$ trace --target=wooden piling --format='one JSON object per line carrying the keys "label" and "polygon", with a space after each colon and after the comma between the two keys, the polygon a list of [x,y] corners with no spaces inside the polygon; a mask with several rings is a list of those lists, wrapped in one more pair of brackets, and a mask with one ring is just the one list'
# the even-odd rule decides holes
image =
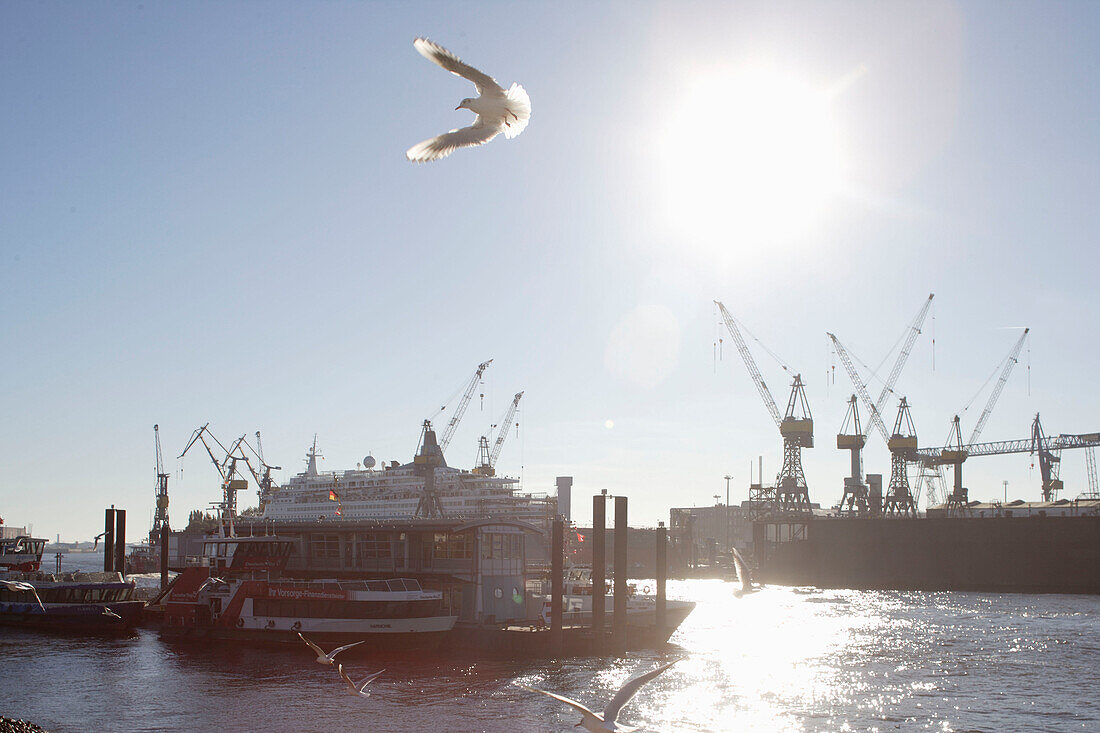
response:
{"label": "wooden piling", "polygon": [[564,592],[563,583],[564,523],[560,518],[553,522],[552,528],[551,600],[550,649],[552,657],[560,657],[563,649],[562,616],[562,609]]}
{"label": "wooden piling", "polygon": [[114,549],[115,513],[114,507],[105,510],[104,554],[104,572],[110,572],[114,571],[115,554]]}
{"label": "wooden piling", "polygon": [[625,642],[628,589],[627,543],[628,539],[627,514],[627,496],[615,496],[614,560],[613,615],[612,631],[616,646],[622,646]]}
{"label": "wooden piling", "polygon": [[657,531],[656,544],[656,620],[657,631],[660,636],[667,625],[666,583],[667,579],[667,545],[668,531],[663,521],[659,522]]}
{"label": "wooden piling", "polygon": [[115,509],[114,559],[114,569],[116,572],[125,573],[125,540],[126,518],[126,511],[122,509]]}
{"label": "wooden piling", "polygon": [[160,587],[162,591],[167,587],[169,567],[169,548],[170,530],[167,520],[162,524],[160,538]]}
{"label": "wooden piling", "polygon": [[593,636],[597,644],[602,644],[605,626],[606,582],[606,494],[593,496],[592,566],[592,622]]}

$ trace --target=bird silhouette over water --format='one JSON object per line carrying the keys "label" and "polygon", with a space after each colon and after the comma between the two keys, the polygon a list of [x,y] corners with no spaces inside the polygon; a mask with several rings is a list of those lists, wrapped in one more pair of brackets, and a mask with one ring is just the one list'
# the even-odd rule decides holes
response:
{"label": "bird silhouette over water", "polygon": [[458,148],[482,145],[503,132],[507,138],[517,137],[526,127],[531,115],[531,105],[527,92],[518,83],[505,90],[491,77],[461,61],[456,55],[439,45],[425,38],[416,38],[413,45],[421,55],[445,69],[472,82],[480,96],[463,99],[455,109],[468,109],[477,115],[473,124],[420,142],[406,151],[407,160],[418,163],[442,159]]}
{"label": "bird silhouette over water", "polygon": [[593,733],[605,733],[609,731],[628,733],[639,729],[617,723],[619,713],[643,685],[665,671],[679,660],[674,661],[627,681],[616,694],[601,713],[594,712],[582,704],[567,697],[522,684],[518,685],[526,689],[551,697],[573,707],[582,714],[582,721],[573,727],[582,727]]}
{"label": "bird silhouette over water", "polygon": [[361,641],[338,647],[331,652],[327,653],[320,647],[308,639],[298,632],[298,636],[317,654],[317,663],[322,664],[332,665],[336,655],[346,650],[365,642]]}

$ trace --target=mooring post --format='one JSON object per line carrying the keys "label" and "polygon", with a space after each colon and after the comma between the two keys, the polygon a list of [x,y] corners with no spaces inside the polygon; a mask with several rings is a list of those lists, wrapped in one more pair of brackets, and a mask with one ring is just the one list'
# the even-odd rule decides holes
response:
{"label": "mooring post", "polygon": [[614,560],[613,617],[613,636],[617,646],[622,646],[625,642],[627,599],[628,591],[627,543],[628,539],[627,514],[627,496],[615,496]]}
{"label": "mooring post", "polygon": [[563,642],[562,622],[563,584],[564,520],[558,519],[553,522],[552,532],[551,601],[550,649],[552,656],[561,657]]}
{"label": "mooring post", "polygon": [[104,555],[104,572],[110,572],[114,571],[114,560],[115,562],[114,547],[115,509],[112,507],[105,510]]}
{"label": "mooring post", "polygon": [[656,629],[659,637],[663,636],[664,631],[667,627],[666,608],[667,553],[667,530],[665,523],[658,521],[656,551]]}
{"label": "mooring post", "polygon": [[602,645],[605,625],[606,589],[606,494],[602,493],[593,497],[592,566],[592,625],[593,637],[596,644]]}
{"label": "mooring post", "polygon": [[167,521],[162,524],[161,530],[160,541],[161,550],[160,557],[160,585],[161,591],[167,587],[169,567],[169,547],[170,529]]}
{"label": "mooring post", "polygon": [[114,547],[115,558],[114,563],[114,571],[125,574],[125,540],[126,518],[126,511],[122,509],[115,509],[115,524]]}

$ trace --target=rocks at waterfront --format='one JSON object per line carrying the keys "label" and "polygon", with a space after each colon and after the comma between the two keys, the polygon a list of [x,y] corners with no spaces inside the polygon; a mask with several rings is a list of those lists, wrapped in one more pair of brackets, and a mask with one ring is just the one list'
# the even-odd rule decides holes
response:
{"label": "rocks at waterfront", "polygon": [[0,733],[49,733],[42,728],[32,723],[23,720],[0,717]]}

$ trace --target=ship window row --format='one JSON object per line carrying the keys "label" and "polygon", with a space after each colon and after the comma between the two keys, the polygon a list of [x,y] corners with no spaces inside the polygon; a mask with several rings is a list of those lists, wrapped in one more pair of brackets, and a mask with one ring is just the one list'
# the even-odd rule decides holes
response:
{"label": "ship window row", "polygon": [[473,555],[473,538],[467,533],[452,534],[448,533],[435,533],[434,540],[433,556],[437,559],[471,559]]}
{"label": "ship window row", "polygon": [[368,601],[261,599],[253,599],[253,614],[257,616],[295,618],[393,619],[408,618],[424,618],[442,615],[439,599],[412,601]]}
{"label": "ship window row", "polygon": [[[118,588],[46,588],[38,589],[38,596],[42,603],[93,603],[110,602],[126,600],[132,591],[128,586]],[[37,605],[34,594],[27,591],[20,591],[0,589],[0,602],[13,603],[32,603]]]}

